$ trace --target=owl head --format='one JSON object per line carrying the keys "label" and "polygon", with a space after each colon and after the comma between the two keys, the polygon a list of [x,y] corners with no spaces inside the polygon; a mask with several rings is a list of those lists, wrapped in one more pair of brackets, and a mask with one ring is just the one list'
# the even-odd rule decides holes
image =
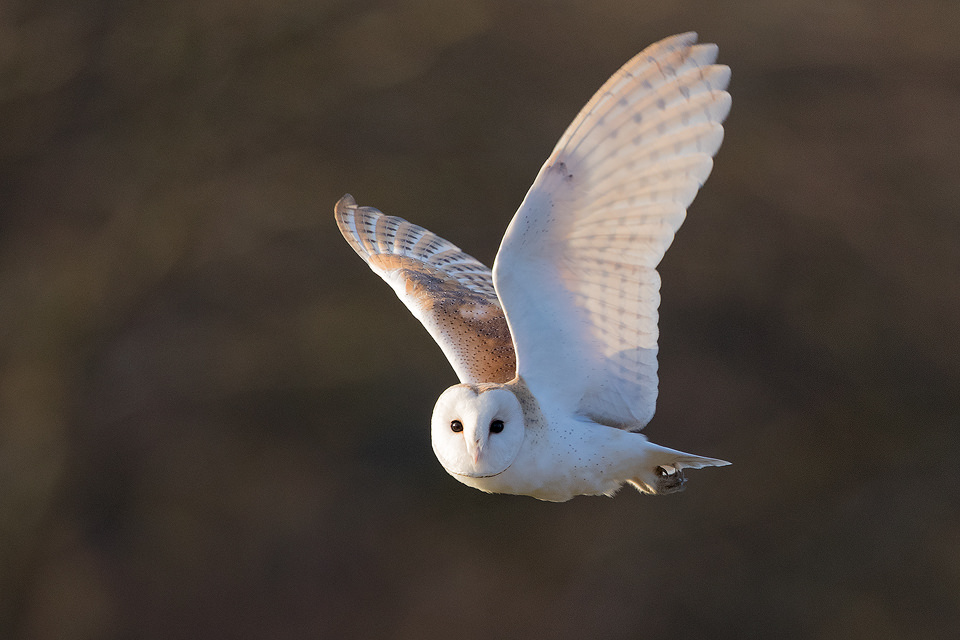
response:
{"label": "owl head", "polygon": [[440,397],[435,406],[431,423],[432,444],[435,453],[444,468],[451,474],[470,477],[487,477],[496,475],[507,469],[517,457],[525,437],[525,422],[520,404],[513,392],[501,385],[492,384],[459,384],[448,388]]}

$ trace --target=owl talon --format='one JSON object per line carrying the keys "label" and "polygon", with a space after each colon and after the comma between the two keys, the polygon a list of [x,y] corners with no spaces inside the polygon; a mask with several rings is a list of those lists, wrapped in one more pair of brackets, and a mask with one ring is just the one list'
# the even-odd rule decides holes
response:
{"label": "owl talon", "polygon": [[656,494],[664,494],[682,491],[686,482],[682,469],[671,466],[658,466],[655,471],[657,476],[656,489]]}

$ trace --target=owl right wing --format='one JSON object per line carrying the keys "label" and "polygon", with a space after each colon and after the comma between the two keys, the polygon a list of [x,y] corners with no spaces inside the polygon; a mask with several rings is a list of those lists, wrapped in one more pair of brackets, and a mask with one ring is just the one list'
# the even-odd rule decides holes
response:
{"label": "owl right wing", "polygon": [[730,109],[729,67],[713,64],[717,54],[716,45],[696,45],[696,33],[686,33],[660,41],[635,56],[604,84],[567,129],[540,172],[508,228],[494,263],[494,281],[514,339],[519,373],[536,397],[604,424],[634,430],[643,427],[653,415],[657,396],[658,313],[660,280],[656,268],[685,217],[686,210],[712,169],[712,158],[723,138],[722,122]]}
{"label": "owl right wing", "polygon": [[516,365],[512,340],[502,309],[493,286],[490,269],[449,242],[424,229],[401,218],[386,215],[372,207],[360,207],[348,193],[336,204],[335,217],[345,239],[368,266],[391,286],[401,300],[434,338],[463,383],[506,382],[514,378]]}

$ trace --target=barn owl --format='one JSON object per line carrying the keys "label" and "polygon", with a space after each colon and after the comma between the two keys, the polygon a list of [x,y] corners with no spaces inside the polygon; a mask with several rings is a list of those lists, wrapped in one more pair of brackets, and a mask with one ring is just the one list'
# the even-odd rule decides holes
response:
{"label": "barn owl", "polygon": [[374,272],[384,279],[438,343],[461,381],[441,394],[431,417],[432,448],[444,469],[460,482],[487,492],[527,495],[546,501],[565,501],[577,495],[612,495],[627,482],[646,494],[664,494],[684,488],[684,469],[728,465],[726,461],[693,455],[654,444],[639,432],[654,415],[657,392],[658,315],[660,279],[656,268],[685,217],[686,210],[710,172],[730,106],[728,66],[716,65],[717,46],[697,43],[693,32],[666,38],[636,55],[608,80],[574,119],[541,169],[504,234],[492,271],[451,243],[414,224],[359,205],[348,193],[337,203],[334,214],[343,236]]}

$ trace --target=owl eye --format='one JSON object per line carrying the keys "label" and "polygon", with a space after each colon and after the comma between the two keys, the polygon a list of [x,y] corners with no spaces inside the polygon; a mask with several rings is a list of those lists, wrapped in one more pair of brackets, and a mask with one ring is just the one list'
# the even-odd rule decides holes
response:
{"label": "owl eye", "polygon": [[499,433],[503,431],[504,427],[504,422],[501,420],[493,420],[490,424],[490,433]]}
{"label": "owl eye", "polygon": [[461,421],[457,420],[453,420],[450,424],[451,431],[458,433],[463,431],[463,425]]}

